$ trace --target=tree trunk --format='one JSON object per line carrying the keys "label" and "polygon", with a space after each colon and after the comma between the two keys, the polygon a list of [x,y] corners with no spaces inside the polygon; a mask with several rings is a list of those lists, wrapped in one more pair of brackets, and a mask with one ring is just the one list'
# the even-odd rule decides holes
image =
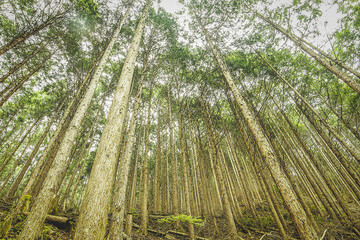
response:
{"label": "tree trunk", "polygon": [[144,142],[145,140],[145,148],[142,168],[143,166],[142,173],[143,178],[142,181],[142,187],[140,192],[141,198],[142,200],[140,204],[141,208],[141,223],[138,231],[142,235],[147,235],[147,231],[149,218],[148,208],[149,188],[149,145],[150,125],[151,111],[152,97],[153,89],[151,83],[150,91],[150,95],[148,109],[147,123],[146,128],[146,132]]}
{"label": "tree trunk", "polygon": [[[187,164],[188,161],[186,151],[185,139],[182,121],[182,113],[181,115],[182,108],[179,102],[178,118],[179,126],[179,135],[181,147],[181,152],[183,179],[184,189],[185,201],[185,205],[186,213],[188,216],[192,216],[192,214],[190,202],[190,192],[188,184],[189,184],[189,172]],[[192,223],[188,222],[189,236],[190,240],[194,240],[195,238],[194,226]]]}
{"label": "tree trunk", "polygon": [[[139,158],[141,138],[141,131],[139,131],[137,138],[137,149],[135,158],[134,163],[132,167],[134,168],[130,183],[130,191],[128,210],[131,212],[135,205],[135,201],[136,195],[135,197],[136,192],[138,167]],[[132,213],[127,213],[126,216],[126,222],[125,233],[127,236],[131,236],[132,230]]]}
{"label": "tree trunk", "polygon": [[154,211],[155,213],[159,213],[160,211],[160,174],[161,154],[161,145],[160,130],[161,126],[160,123],[161,119],[160,108],[160,104],[159,102],[158,111],[157,129],[157,133],[156,150],[155,168],[154,183]]}
{"label": "tree trunk", "polygon": [[114,204],[112,214],[112,220],[110,223],[109,231],[107,239],[121,239],[123,234],[123,225],[126,203],[125,205],[126,190],[128,185],[129,173],[132,152],[134,143],[136,126],[137,119],[140,106],[140,103],[143,86],[143,80],[144,82],[147,67],[149,52],[146,56],[144,61],[142,73],[139,83],[138,91],[136,95],[135,101],[132,107],[133,111],[131,117],[130,124],[125,145],[125,149],[122,154],[117,171],[116,181],[114,188]]}
{"label": "tree trunk", "polygon": [[178,188],[178,182],[177,184],[178,178],[178,171],[175,156],[175,147],[173,133],[172,115],[171,100],[171,95],[172,97],[171,90],[171,84],[168,84],[168,113],[169,121],[170,141],[170,149],[171,175],[172,181],[171,185],[172,195],[172,211],[174,216],[177,216],[179,213],[179,209]]}
{"label": "tree trunk", "polygon": [[217,143],[216,145],[214,133],[215,132],[211,126],[212,123],[210,115],[206,104],[201,100],[202,109],[204,117],[204,121],[206,126],[206,130],[208,137],[210,145],[210,150],[213,156],[214,165],[216,177],[216,179],[218,182],[219,189],[222,203],[226,218],[227,222],[228,233],[231,239],[238,239],[237,231],[234,220],[232,212],[230,206],[229,197],[226,190],[225,181],[222,172],[223,172],[221,166],[222,164],[219,158],[220,151]]}
{"label": "tree trunk", "polygon": [[261,154],[273,176],[276,184],[279,189],[287,207],[292,217],[299,234],[304,240],[317,238],[317,235],[308,220],[303,208],[296,198],[295,194],[290,185],[290,184],[282,172],[278,161],[275,156],[274,151],[271,146],[262,130],[260,125],[256,122],[256,117],[249,107],[239,90],[233,81],[232,77],[219,52],[215,47],[206,30],[201,24],[199,18],[198,22],[211,48],[217,62],[228,84],[234,95],[235,99],[258,146]]}
{"label": "tree trunk", "polygon": [[45,149],[37,163],[35,168],[31,175],[31,176],[23,191],[19,201],[16,207],[19,211],[23,203],[22,200],[23,196],[31,194],[31,193],[35,186],[39,177],[47,173],[42,172],[43,165],[51,165],[54,158],[50,155],[55,155],[58,149],[58,146],[63,139],[65,132],[69,125],[71,120],[75,114],[78,103],[81,99],[82,95],[85,90],[85,87],[88,83],[93,71],[97,65],[98,62],[101,57],[101,54],[92,65],[87,75],[82,83],[79,88],[75,96],[71,101],[63,115],[54,133],[51,137]]}
{"label": "tree trunk", "polygon": [[81,100],[68,129],[66,130],[64,138],[60,145],[59,149],[47,176],[42,189],[37,197],[29,215],[26,220],[22,231],[20,234],[20,239],[36,239],[40,234],[42,225],[50,208],[52,200],[57,193],[61,179],[61,178],[66,170],[67,160],[70,153],[70,150],[77,135],[93,96],[97,87],[99,81],[107,60],[110,55],[113,46],[124,22],[126,18],[123,18],[114,33],[109,43],[91,80],[84,96]]}
{"label": "tree trunk", "polygon": [[[119,156],[119,147],[124,121],[126,114],[126,108],[128,101],[137,55],[148,11],[151,5],[151,0],[148,0],[144,9],[124,63],[117,88],[116,88],[104,130],[102,134],[84,197],[78,221],[74,238],[75,240],[84,239],[103,239],[105,236],[106,227],[108,219],[108,211],[112,189],[113,181],[115,174],[116,162]],[[93,196],[97,196],[95,199]]]}
{"label": "tree trunk", "polygon": [[[291,84],[277,71],[274,68],[260,53],[258,53],[263,60],[276,74],[284,83],[292,89],[292,90],[301,100],[311,112],[313,112],[315,116],[319,119],[320,123],[328,129],[330,133],[334,136],[353,157],[360,163],[360,156],[359,152],[347,143],[338,133],[333,130],[321,116],[310,104],[304,97],[302,97],[300,93],[293,88]],[[290,94],[289,94],[292,99],[297,103],[299,102]]]}
{"label": "tree trunk", "polygon": [[[101,109],[102,108],[105,101],[106,96],[105,95],[103,102],[100,106],[101,106],[98,110],[98,111],[93,121],[92,125],[89,129],[89,131],[87,134],[86,140],[82,143],[81,151],[76,161],[76,165],[74,168],[65,191],[63,195],[59,204],[60,208],[61,206],[61,211],[64,212],[65,210],[65,206],[66,200],[69,194],[74,181],[76,175],[79,169],[82,161],[83,161],[83,165],[86,162],[88,154],[88,151],[86,151],[87,147],[89,149],[90,147],[96,132],[96,128],[95,127],[97,123],[98,119],[100,115]],[[87,146],[88,144],[89,142],[89,146]]]}

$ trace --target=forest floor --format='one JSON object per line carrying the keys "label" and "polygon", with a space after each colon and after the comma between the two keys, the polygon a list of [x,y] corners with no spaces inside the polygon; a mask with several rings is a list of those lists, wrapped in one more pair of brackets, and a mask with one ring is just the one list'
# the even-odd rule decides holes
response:
{"label": "forest floor", "polygon": [[[270,215],[268,209],[262,209],[259,213],[257,221],[249,214],[245,212],[243,216],[236,223],[238,230],[238,234],[242,239],[249,240],[277,240],[282,239],[277,228]],[[187,228],[185,223],[181,223],[176,230],[173,223],[161,223],[157,220],[165,216],[151,214],[149,223],[148,234],[146,237],[136,233],[140,222],[140,216],[138,213],[133,215],[133,229],[131,239],[147,240],[170,239],[176,239],[183,240],[188,239],[187,234]],[[51,219],[46,221],[42,235],[40,239],[47,240],[69,240],[73,237],[77,215],[71,214],[61,215],[68,218],[67,223],[57,222]],[[338,222],[334,222],[327,219],[318,218],[316,220],[320,228],[325,230],[319,237],[323,237],[322,240],[349,240],[360,239],[360,236],[355,235],[348,226],[344,226]],[[205,219],[204,225],[199,227],[195,227],[195,233],[199,240],[209,239],[214,240],[218,239],[223,240],[233,240],[228,236],[226,220],[222,215],[216,218],[216,228],[213,222]],[[0,238],[0,240],[5,239],[16,239],[22,228],[26,216],[21,214],[15,217],[12,223],[12,227],[9,232],[6,238]],[[284,218],[287,223],[288,231],[291,235],[293,239],[299,239],[297,235],[294,227],[289,218],[288,214],[284,213]],[[360,219],[360,210],[358,206],[350,203],[352,205],[351,209],[355,215],[356,219]],[[7,214],[7,210],[0,206],[0,220],[3,221]]]}

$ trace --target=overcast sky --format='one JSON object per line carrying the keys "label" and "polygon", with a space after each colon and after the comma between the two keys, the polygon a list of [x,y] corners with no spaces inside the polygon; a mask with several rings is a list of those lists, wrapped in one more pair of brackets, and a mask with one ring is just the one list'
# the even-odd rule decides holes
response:
{"label": "overcast sky", "polygon": [[181,4],[178,3],[178,0],[162,0],[160,4],[160,6],[164,8],[167,11],[174,14],[177,11],[181,9]]}

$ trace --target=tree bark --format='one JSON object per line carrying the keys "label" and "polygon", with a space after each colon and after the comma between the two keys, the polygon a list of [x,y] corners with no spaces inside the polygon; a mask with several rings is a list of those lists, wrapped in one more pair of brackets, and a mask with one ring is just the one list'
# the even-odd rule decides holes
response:
{"label": "tree bark", "polygon": [[159,213],[160,211],[160,179],[161,175],[160,171],[161,157],[161,140],[160,133],[161,125],[160,123],[161,119],[160,108],[160,104],[159,102],[158,111],[157,130],[156,153],[155,166],[154,185],[154,213]]}
{"label": "tree bark", "polygon": [[70,150],[77,135],[93,96],[97,87],[99,81],[107,60],[115,43],[116,39],[125,20],[125,18],[123,18],[117,27],[109,43],[91,80],[84,96],[81,100],[68,128],[65,133],[64,139],[61,143],[58,151],[44,183],[43,187],[35,201],[30,213],[25,222],[24,227],[20,235],[20,239],[36,239],[39,235],[47,213],[51,206],[52,199],[56,196],[63,174],[66,170],[67,160],[70,153]]}
{"label": "tree bark", "polygon": [[170,138],[170,153],[171,171],[171,175],[172,181],[171,185],[172,195],[172,211],[174,216],[177,216],[179,213],[179,208],[178,189],[178,182],[177,184],[178,178],[178,171],[175,156],[175,147],[173,133],[172,115],[171,100],[172,93],[171,92],[171,84],[168,84],[168,110]]}
{"label": "tree bark", "polygon": [[48,173],[46,172],[42,172],[42,168],[46,165],[51,165],[54,158],[52,155],[56,154],[58,147],[64,136],[66,129],[69,126],[70,122],[74,115],[78,106],[78,103],[81,99],[83,93],[88,82],[92,75],[93,71],[102,55],[100,55],[92,65],[87,75],[84,79],[77,92],[65,111],[54,133],[51,137],[45,149],[37,163],[35,168],[31,175],[31,176],[23,191],[19,201],[15,209],[20,209],[22,205],[22,200],[23,196],[31,194],[32,191],[37,183],[38,177]]}
{"label": "tree bark", "polygon": [[[181,152],[183,179],[184,186],[185,204],[186,213],[188,216],[192,216],[192,214],[190,202],[190,192],[188,184],[189,184],[189,172],[187,164],[188,160],[186,154],[186,150],[185,139],[182,121],[182,116],[181,112],[182,110],[181,103],[178,104],[179,108],[178,112],[179,130],[179,135],[181,147]],[[193,224],[189,222],[188,225],[189,232],[189,236],[190,240],[194,240],[195,238],[194,226]]]}
{"label": "tree bark", "polygon": [[278,161],[275,156],[274,151],[271,146],[256,119],[256,117],[251,110],[235,84],[230,73],[219,52],[215,47],[206,30],[201,24],[200,20],[197,19],[200,26],[219,66],[225,79],[233,93],[236,101],[257,144],[260,150],[261,155],[269,168],[277,186],[279,189],[287,207],[292,217],[299,234],[304,240],[317,238],[317,235],[308,220],[303,208],[296,198],[295,194],[290,185],[290,184],[282,172]]}
{"label": "tree bark", "polygon": [[151,111],[152,99],[153,87],[151,82],[150,91],[150,95],[149,99],[148,112],[146,128],[145,139],[144,138],[145,144],[145,148],[143,160],[142,165],[143,169],[142,170],[142,187],[140,192],[141,198],[142,200],[140,204],[141,208],[141,223],[138,231],[142,235],[147,235],[147,231],[149,219],[148,207],[149,189],[149,143],[150,127]]}
{"label": "tree bark", "polygon": [[220,195],[227,222],[228,234],[232,239],[238,239],[237,230],[235,224],[234,218],[230,207],[230,203],[228,194],[226,190],[225,181],[222,173],[223,171],[221,165],[222,165],[219,154],[220,154],[220,150],[218,145],[215,141],[214,131],[211,125],[212,123],[207,106],[201,98],[202,111],[203,111],[205,126],[206,124],[206,130],[208,137],[210,145],[210,150],[213,156],[214,166],[215,170],[216,180],[218,183]]}
{"label": "tree bark", "polygon": [[149,54],[149,51],[146,56],[144,61],[142,74],[140,78],[139,84],[138,91],[136,95],[135,101],[132,108],[133,110],[130,121],[130,124],[125,145],[125,149],[122,154],[117,171],[116,181],[114,188],[114,209],[112,213],[112,221],[110,222],[109,233],[106,239],[121,239],[123,234],[123,225],[126,203],[125,205],[126,190],[128,185],[129,173],[131,158],[132,151],[134,143],[136,126],[137,119],[140,106],[140,103],[143,86],[143,82],[145,78]]}
{"label": "tree bark", "polygon": [[[126,57],[125,61],[113,99],[103,133],[101,137],[97,152],[84,197],[74,237],[75,240],[84,239],[103,239],[105,236],[106,227],[108,219],[108,211],[112,189],[113,181],[115,174],[116,162],[119,156],[119,147],[124,121],[126,114],[126,108],[128,101],[137,55],[148,11],[151,5],[151,0],[148,0],[142,14]],[[96,198],[92,196],[97,196]]]}

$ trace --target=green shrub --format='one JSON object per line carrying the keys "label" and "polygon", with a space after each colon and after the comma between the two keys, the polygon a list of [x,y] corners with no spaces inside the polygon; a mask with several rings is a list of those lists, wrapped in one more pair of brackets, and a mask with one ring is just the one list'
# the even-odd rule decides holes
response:
{"label": "green shrub", "polygon": [[173,215],[157,220],[159,223],[172,223],[179,222],[190,223],[194,225],[196,227],[202,226],[204,225],[204,221],[198,217],[195,217],[181,214],[182,215],[175,216]]}

